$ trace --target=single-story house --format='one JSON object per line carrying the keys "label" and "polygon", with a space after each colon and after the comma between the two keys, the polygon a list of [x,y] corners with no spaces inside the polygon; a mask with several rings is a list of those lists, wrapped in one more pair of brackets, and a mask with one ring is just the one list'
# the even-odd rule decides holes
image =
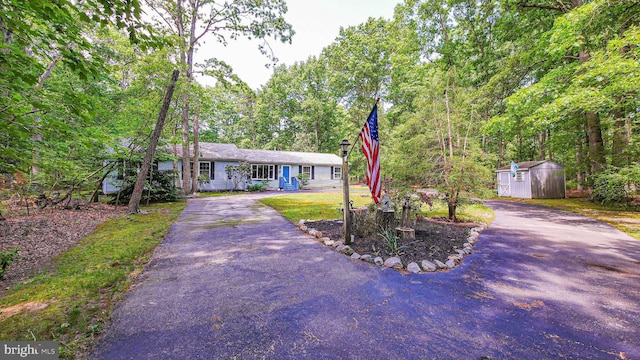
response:
{"label": "single-story house", "polygon": [[497,175],[497,184],[498,196],[503,197],[526,198],[566,198],[566,184],[564,168],[562,165],[549,161],[535,161],[521,162],[517,163],[517,169],[514,174],[510,165],[498,168],[496,171]]}
{"label": "single-story house", "polygon": [[[242,161],[248,163],[251,168],[251,173],[250,177],[253,184],[264,182],[268,189],[279,189],[294,190],[298,188],[297,181],[300,174],[307,174],[309,181],[305,188],[338,187],[342,185],[342,159],[335,154],[283,151],[242,149],[232,144],[224,144],[199,142],[198,172],[210,181],[199,182],[199,191],[216,191],[238,189],[245,189],[250,185],[247,181],[234,179],[229,176],[224,168],[228,165],[238,166]],[[182,148],[178,145],[177,154],[177,186],[181,187],[182,171]],[[174,170],[174,161],[160,161],[158,165],[158,171],[165,171]],[[103,193],[116,192],[120,188],[113,181],[105,182],[103,189]],[[114,180],[117,174],[107,177]],[[189,151],[193,153],[193,146]]]}

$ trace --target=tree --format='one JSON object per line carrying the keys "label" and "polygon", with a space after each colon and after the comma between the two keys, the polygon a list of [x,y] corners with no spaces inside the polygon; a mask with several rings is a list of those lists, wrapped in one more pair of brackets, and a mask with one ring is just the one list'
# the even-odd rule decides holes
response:
{"label": "tree", "polygon": [[153,160],[153,156],[160,137],[173,95],[176,83],[178,80],[179,72],[178,70],[174,70],[164,98],[162,106],[159,113],[155,128],[153,132],[149,146],[147,149],[142,165],[138,174],[134,189],[128,205],[128,213],[132,214],[139,212],[139,205],[146,180],[148,174]]}
{"label": "tree", "polygon": [[[283,0],[272,0],[256,2],[249,0],[241,0],[228,3],[221,3],[211,0],[146,0],[148,4],[156,15],[155,22],[177,37],[177,46],[178,60],[183,68],[187,91],[193,81],[194,71],[194,54],[197,47],[208,36],[213,36],[217,41],[226,44],[229,39],[233,40],[239,36],[253,37],[265,40],[270,37],[284,41],[290,41],[293,32],[290,25],[284,20],[283,15],[287,9]],[[182,142],[182,163],[187,165],[190,161],[189,156],[189,138],[190,130],[189,123],[190,111],[187,93],[183,93],[181,98],[182,114],[181,122]],[[186,194],[192,192],[190,171],[183,171],[183,189]],[[263,53],[267,55],[266,44],[259,47]]]}

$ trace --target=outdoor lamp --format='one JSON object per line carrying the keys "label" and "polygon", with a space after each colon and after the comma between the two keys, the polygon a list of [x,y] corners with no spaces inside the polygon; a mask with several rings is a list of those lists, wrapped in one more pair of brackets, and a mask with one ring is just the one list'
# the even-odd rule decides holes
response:
{"label": "outdoor lamp", "polygon": [[340,144],[343,154],[343,157],[346,157],[348,152],[349,146],[351,145],[349,141],[347,139],[343,139],[341,143]]}

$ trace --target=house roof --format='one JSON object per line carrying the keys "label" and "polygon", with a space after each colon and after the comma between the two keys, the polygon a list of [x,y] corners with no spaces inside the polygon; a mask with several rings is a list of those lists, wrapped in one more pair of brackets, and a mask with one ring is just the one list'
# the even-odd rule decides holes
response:
{"label": "house roof", "polygon": [[[200,141],[199,146],[200,159],[219,161],[244,161],[252,163],[280,164],[303,165],[321,165],[340,166],[343,160],[335,154],[321,153],[264,150],[241,149],[232,144],[206,143]],[[178,145],[177,154],[180,158],[182,154],[182,148]],[[190,146],[190,151],[193,151],[193,146]]]}
{"label": "house roof", "polygon": [[[553,162],[546,160],[542,161],[533,161],[519,162],[517,163],[519,171],[520,170],[527,170],[536,166],[538,166],[545,163],[553,163]],[[501,171],[510,170],[510,165],[506,165],[499,168],[495,171]]]}

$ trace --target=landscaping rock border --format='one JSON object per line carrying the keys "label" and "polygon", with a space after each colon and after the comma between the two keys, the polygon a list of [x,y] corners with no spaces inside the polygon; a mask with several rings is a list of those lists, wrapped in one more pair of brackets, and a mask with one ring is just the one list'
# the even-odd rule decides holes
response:
{"label": "landscaping rock border", "polygon": [[456,253],[448,256],[448,260],[444,263],[438,260],[432,262],[428,260],[423,260],[420,265],[414,262],[404,265],[399,257],[389,257],[385,259],[369,254],[358,254],[349,246],[340,241],[335,241],[327,237],[323,237],[323,233],[306,225],[307,220],[301,219],[298,224],[298,228],[302,231],[314,237],[325,246],[331,247],[337,251],[350,257],[355,260],[359,260],[379,266],[392,269],[403,272],[414,273],[425,273],[450,270],[458,266],[466,256],[473,252],[473,247],[482,231],[487,228],[487,225],[482,223],[475,227],[471,228],[463,249],[456,250]]}

